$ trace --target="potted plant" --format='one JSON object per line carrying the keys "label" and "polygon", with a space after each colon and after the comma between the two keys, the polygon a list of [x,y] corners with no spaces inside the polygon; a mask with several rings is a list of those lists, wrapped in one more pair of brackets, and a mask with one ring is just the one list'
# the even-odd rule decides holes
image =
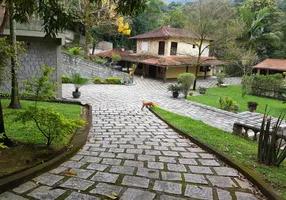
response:
{"label": "potted plant", "polygon": [[205,94],[206,92],[206,88],[202,87],[199,88],[199,93],[201,94]]}
{"label": "potted plant", "polygon": [[170,84],[168,87],[168,91],[171,91],[174,98],[177,98],[179,95],[179,93],[181,89],[180,85],[176,84]]}
{"label": "potted plant", "polygon": [[79,98],[81,94],[79,91],[79,88],[83,85],[87,84],[89,80],[90,79],[86,78],[80,77],[82,76],[78,73],[74,73],[70,78],[71,82],[73,83],[75,87],[75,91],[73,91],[72,96],[73,94],[73,98]]}
{"label": "potted plant", "polygon": [[258,105],[258,103],[256,102],[248,102],[248,108],[250,112],[252,112],[256,110]]}

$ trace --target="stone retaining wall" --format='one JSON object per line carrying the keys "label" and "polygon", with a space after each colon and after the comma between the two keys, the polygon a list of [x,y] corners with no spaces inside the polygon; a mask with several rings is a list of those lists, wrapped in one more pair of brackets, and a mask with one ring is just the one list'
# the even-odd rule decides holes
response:
{"label": "stone retaining wall", "polygon": [[62,75],[70,76],[73,73],[79,73],[84,77],[88,78],[92,80],[94,78],[102,78],[100,79],[104,80],[107,78],[114,77],[118,77],[124,79],[128,78],[130,76],[126,73],[124,73],[119,71],[113,70],[105,66],[89,61],[86,60],[72,55],[62,52],[62,61],[61,65],[62,71]]}

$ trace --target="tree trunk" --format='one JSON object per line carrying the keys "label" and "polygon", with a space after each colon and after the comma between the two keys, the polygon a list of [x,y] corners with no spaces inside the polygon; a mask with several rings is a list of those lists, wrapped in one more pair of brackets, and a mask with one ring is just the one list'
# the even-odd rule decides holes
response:
{"label": "tree trunk", "polygon": [[0,134],[3,134],[3,137],[4,138],[0,139],[0,143],[2,143],[6,146],[10,147],[13,146],[13,142],[9,139],[5,133],[4,120],[4,118],[2,108],[1,99],[0,101]]}
{"label": "tree trunk", "polygon": [[10,32],[10,42],[13,48],[13,51],[14,57],[11,58],[11,101],[9,105],[9,108],[18,109],[22,108],[21,107],[19,99],[18,83],[17,60],[17,53],[16,34],[16,27],[15,20],[13,20],[14,3],[13,0],[9,0],[8,3],[9,12]]}
{"label": "tree trunk", "polygon": [[90,26],[91,28],[90,22],[91,24],[90,11],[90,4],[89,0],[86,0],[85,3],[85,20],[84,18],[85,24],[85,40],[86,38],[84,52],[85,55],[84,56],[87,60],[89,56],[89,46],[91,39]]}
{"label": "tree trunk", "polygon": [[200,66],[196,66],[195,80],[194,81],[193,88],[194,92],[196,89],[197,77],[198,71],[198,67]]}

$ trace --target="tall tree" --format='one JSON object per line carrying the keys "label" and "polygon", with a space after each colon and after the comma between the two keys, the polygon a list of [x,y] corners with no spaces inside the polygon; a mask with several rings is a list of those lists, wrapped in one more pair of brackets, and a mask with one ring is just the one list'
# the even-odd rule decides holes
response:
{"label": "tall tree", "polygon": [[[192,31],[196,39],[193,44],[198,48],[198,52],[196,64],[196,71],[195,75],[197,79],[199,68],[202,63],[201,58],[202,54],[212,45],[221,45],[221,43],[234,39],[234,35],[232,31],[232,27],[236,25],[233,24],[234,11],[230,4],[228,0],[199,0],[191,5],[187,5],[184,9],[185,17],[184,23],[185,23],[184,27]],[[193,86],[194,91],[196,88],[196,79]],[[207,43],[205,42],[211,40],[213,42]]]}

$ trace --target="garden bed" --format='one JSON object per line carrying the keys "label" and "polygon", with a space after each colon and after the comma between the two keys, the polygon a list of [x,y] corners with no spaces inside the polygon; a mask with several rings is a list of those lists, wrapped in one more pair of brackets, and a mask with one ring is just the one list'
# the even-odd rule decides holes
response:
{"label": "garden bed", "polygon": [[205,124],[201,121],[195,120],[191,118],[182,116],[169,112],[157,107],[152,110],[169,124],[184,132],[194,138],[205,143],[207,145],[216,150],[214,151],[222,152],[234,160],[239,164],[245,167],[252,176],[258,176],[257,180],[261,177],[273,187],[277,191],[286,199],[286,161],[283,162],[280,167],[272,167],[256,163],[257,157],[257,152],[258,144],[259,143],[235,136],[230,133],[221,130]]}
{"label": "garden bed", "polygon": [[[7,108],[10,101],[5,99],[1,100],[3,109],[6,135],[14,142],[16,146],[5,149],[0,149],[0,178],[13,174],[43,163],[55,157],[64,151],[70,142],[75,133],[68,134],[65,140],[61,142],[55,142],[49,151],[45,146],[46,140],[36,127],[34,123],[26,123],[25,125],[20,122],[15,122],[16,113],[21,111]],[[42,102],[38,102],[38,106],[40,106],[48,108],[52,108],[59,112],[69,119],[77,119],[82,112],[82,106],[78,105],[66,104],[60,103]],[[23,101],[22,99],[21,104],[23,108],[35,105],[33,101]]]}
{"label": "garden bed", "polygon": [[232,85],[225,88],[220,87],[214,88],[208,88],[205,95],[193,96],[188,97],[188,100],[196,102],[214,107],[219,108],[220,108],[220,106],[219,101],[220,97],[230,97],[237,102],[238,106],[239,107],[238,112],[248,111],[248,108],[247,103],[250,102],[257,102],[258,106],[256,112],[262,113],[263,114],[265,110],[265,106],[268,105],[268,109],[270,109],[269,115],[276,117],[280,115],[281,111],[285,111],[286,113],[286,104],[283,104],[283,101],[267,98],[249,95],[244,95],[246,96],[242,97],[242,85]]}

